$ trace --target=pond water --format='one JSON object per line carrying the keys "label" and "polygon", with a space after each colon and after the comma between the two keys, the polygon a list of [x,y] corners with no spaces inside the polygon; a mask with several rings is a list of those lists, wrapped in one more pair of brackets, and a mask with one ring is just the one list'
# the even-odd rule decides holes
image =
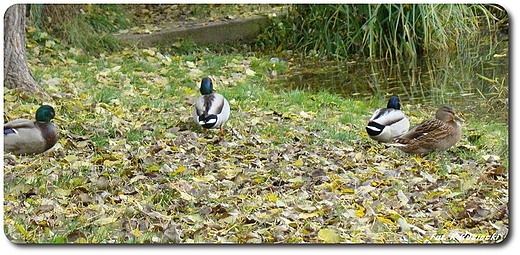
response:
{"label": "pond water", "polygon": [[320,61],[294,58],[288,63],[290,71],[279,78],[277,84],[290,89],[299,89],[315,91],[326,90],[332,93],[337,93],[347,98],[369,100],[375,97],[388,98],[390,93],[399,95],[404,105],[432,105],[436,107],[442,104],[448,104],[454,106],[458,112],[464,112],[465,118],[476,118],[499,122],[508,123],[509,69],[508,35],[497,33],[493,39],[481,40],[488,44],[482,44],[472,48],[459,50],[459,52],[440,52],[428,58],[417,59],[416,63],[404,61],[397,63],[390,63],[386,60],[370,61],[363,59],[355,59],[343,61]]}

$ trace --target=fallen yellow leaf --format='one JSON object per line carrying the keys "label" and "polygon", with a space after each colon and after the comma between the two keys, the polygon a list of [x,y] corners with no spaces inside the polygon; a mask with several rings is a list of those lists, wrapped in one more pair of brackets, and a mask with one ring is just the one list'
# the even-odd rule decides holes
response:
{"label": "fallen yellow leaf", "polygon": [[377,216],[377,218],[380,222],[390,224],[394,223],[392,221],[392,220],[379,216]]}
{"label": "fallen yellow leaf", "polygon": [[298,159],[294,162],[293,161],[293,166],[298,167],[304,166],[303,165],[304,163],[302,159],[300,158]]}
{"label": "fallen yellow leaf", "polygon": [[318,237],[324,241],[326,243],[339,243],[340,241],[340,237],[338,233],[331,229],[323,228],[325,229],[320,229],[318,232]]}

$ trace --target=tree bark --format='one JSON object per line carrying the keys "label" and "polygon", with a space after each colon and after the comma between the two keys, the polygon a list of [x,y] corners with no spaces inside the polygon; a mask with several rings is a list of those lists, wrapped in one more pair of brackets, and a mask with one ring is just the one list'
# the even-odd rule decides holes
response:
{"label": "tree bark", "polygon": [[25,28],[26,4],[16,4],[9,7],[5,13],[4,20],[4,86],[11,89],[20,90],[32,93],[43,94],[44,96],[48,96],[41,88],[32,75],[27,64],[25,37]]}

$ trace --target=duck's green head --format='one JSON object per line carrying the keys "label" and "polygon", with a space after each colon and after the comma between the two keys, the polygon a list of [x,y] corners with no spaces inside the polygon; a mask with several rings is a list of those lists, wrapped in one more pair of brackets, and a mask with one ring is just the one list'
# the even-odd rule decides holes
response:
{"label": "duck's green head", "polygon": [[393,95],[389,100],[387,106],[387,108],[391,108],[395,109],[400,110],[400,104],[399,97],[397,95]]}
{"label": "duck's green head", "polygon": [[204,95],[213,93],[213,87],[212,80],[208,77],[204,77],[206,78],[203,78],[201,83],[200,90],[201,94]]}
{"label": "duck's green head", "polygon": [[50,120],[54,118],[55,114],[55,112],[52,106],[48,105],[43,105],[39,107],[36,112],[36,120],[40,122],[50,122]]}

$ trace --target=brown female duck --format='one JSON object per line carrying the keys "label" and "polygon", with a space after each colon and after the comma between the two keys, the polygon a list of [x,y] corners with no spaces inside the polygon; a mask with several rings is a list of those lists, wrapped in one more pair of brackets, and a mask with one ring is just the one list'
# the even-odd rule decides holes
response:
{"label": "brown female duck", "polygon": [[435,151],[440,151],[445,150],[455,145],[461,138],[462,132],[460,124],[455,120],[464,121],[463,119],[456,115],[454,109],[448,106],[442,106],[437,110],[435,119],[431,119],[424,121],[420,124],[401,136],[395,139],[392,145],[407,153],[426,154]]}

